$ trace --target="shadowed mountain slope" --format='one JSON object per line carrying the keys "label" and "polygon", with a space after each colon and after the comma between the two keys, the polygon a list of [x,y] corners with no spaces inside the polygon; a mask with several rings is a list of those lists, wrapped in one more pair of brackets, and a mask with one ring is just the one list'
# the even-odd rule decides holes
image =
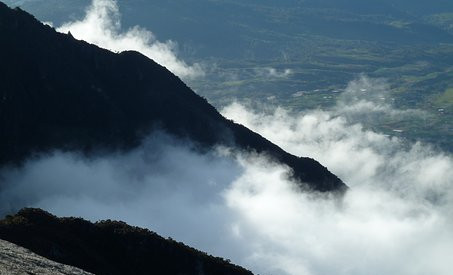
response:
{"label": "shadowed mountain slope", "polygon": [[139,53],[130,51],[117,54],[75,39],[69,34],[62,34],[43,24],[27,13],[19,9],[11,9],[0,2],[0,107],[0,164],[19,163],[36,153],[57,149],[82,151],[86,153],[96,153],[100,151],[127,150],[139,145],[142,139],[153,129],[158,128],[182,138],[188,138],[204,149],[220,144],[268,155],[292,168],[296,179],[309,185],[312,189],[323,191],[345,189],[342,181],[313,159],[293,156],[254,132],[223,117],[203,98],[197,95],[178,78],[163,67]]}
{"label": "shadowed mountain slope", "polygon": [[42,210],[29,208],[19,211],[15,216],[8,216],[0,222],[0,238],[29,249],[37,254],[57,262],[77,267],[98,275],[135,274],[166,274],[170,275],[185,274],[248,275],[252,273],[221,258],[214,257],[169,239],[165,239],[150,231],[136,227],[129,226],[125,223],[107,220],[95,223],[94,224],[79,218],[58,218]]}

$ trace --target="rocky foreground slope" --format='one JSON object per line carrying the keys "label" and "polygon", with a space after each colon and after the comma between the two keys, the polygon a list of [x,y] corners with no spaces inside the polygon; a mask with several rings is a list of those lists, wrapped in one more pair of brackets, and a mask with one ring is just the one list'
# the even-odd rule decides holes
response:
{"label": "rocky foreground slope", "polygon": [[92,274],[77,268],[52,261],[45,258],[34,253],[29,250],[9,242],[0,239],[0,275],[28,275],[32,274],[41,275],[88,275]]}

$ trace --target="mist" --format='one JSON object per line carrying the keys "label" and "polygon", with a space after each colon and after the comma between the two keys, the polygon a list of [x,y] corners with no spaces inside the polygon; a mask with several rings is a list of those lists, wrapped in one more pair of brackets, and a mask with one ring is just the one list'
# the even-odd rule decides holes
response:
{"label": "mist", "polygon": [[121,29],[121,16],[118,4],[115,0],[93,0],[92,4],[88,7],[84,18],[72,22],[68,22],[57,28],[57,31],[64,33],[70,32],[74,37],[113,51],[119,51],[134,50],[139,52],[152,59],[172,72],[180,77],[187,79],[195,78],[205,75],[201,65],[197,63],[190,65],[178,58],[177,53],[178,44],[171,40],[164,42],[159,41],[152,32],[143,28],[136,26],[125,31]]}
{"label": "mist", "polygon": [[[422,143],[412,143],[365,129],[358,121],[359,113],[367,111],[368,115],[423,114],[413,110],[396,110],[390,102],[383,102],[381,94],[385,92],[386,84],[384,80],[361,77],[348,85],[337,105],[328,110],[315,110],[300,112],[264,106],[258,110],[235,102],[221,111],[224,115],[256,131],[291,153],[315,158],[344,180],[352,188],[341,198],[315,193],[303,193],[287,177],[289,168],[271,161],[264,156],[243,152],[235,153],[227,148],[219,147],[207,153],[201,153],[188,141],[182,141],[159,131],[148,137],[140,147],[126,154],[111,154],[88,159],[75,153],[54,152],[29,161],[21,168],[4,168],[1,173],[0,212],[6,214],[26,206],[42,208],[60,216],[78,216],[95,221],[101,219],[116,219],[149,229],[215,255],[227,258],[259,274],[433,274],[446,275],[451,273],[450,256],[453,252],[453,181],[453,157]],[[375,108],[363,108],[364,103]]]}
{"label": "mist", "polygon": [[269,67],[260,67],[254,69],[256,76],[271,78],[287,78],[291,75],[293,74],[293,70],[289,69],[285,69],[279,70],[275,68]]}

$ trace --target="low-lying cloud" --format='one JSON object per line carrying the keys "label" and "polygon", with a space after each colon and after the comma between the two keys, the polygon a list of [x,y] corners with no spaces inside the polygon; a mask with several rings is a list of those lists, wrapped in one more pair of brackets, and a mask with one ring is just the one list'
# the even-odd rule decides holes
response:
{"label": "low-lying cloud", "polygon": [[[349,84],[336,106],[329,110],[313,110],[306,112],[294,113],[282,108],[268,109],[264,112],[255,112],[247,106],[235,102],[223,109],[222,114],[227,117],[261,134],[290,153],[312,157],[321,162],[351,186],[362,185],[366,182],[373,186],[391,185],[395,188],[399,188],[403,185],[410,185],[414,188],[424,185],[428,182],[438,185],[448,185],[453,175],[453,171],[448,171],[447,167],[451,167],[451,157],[441,153],[435,152],[428,144],[416,143],[408,146],[403,140],[367,130],[358,122],[362,118],[366,119],[376,116],[406,116],[423,115],[423,112],[415,110],[394,110],[389,103],[375,102],[382,97],[386,86],[383,80],[370,79],[363,76]],[[421,176],[429,171],[429,177]],[[364,109],[363,105],[372,106]],[[404,167],[404,173],[400,170]]]}
{"label": "low-lying cloud", "polygon": [[[345,181],[352,188],[341,202],[314,198],[306,194],[296,195],[290,191],[275,192],[275,187],[266,191],[235,197],[236,206],[241,206],[240,213],[247,215],[247,220],[253,220],[259,233],[266,233],[262,240],[275,241],[275,247],[282,247],[282,254],[263,253],[263,262],[274,263],[290,274],[444,274],[450,273],[446,255],[453,252],[452,216],[453,206],[453,160],[451,156],[434,150],[428,145],[420,143],[408,144],[401,139],[366,130],[356,121],[366,112],[368,116],[425,115],[417,110],[394,110],[389,103],[375,103],[381,99],[386,86],[384,81],[363,77],[351,82],[337,105],[330,110],[318,110],[296,113],[280,108],[259,112],[235,102],[221,112],[226,116],[254,130],[293,154],[309,156],[318,160]],[[286,206],[268,212],[264,211],[262,216],[256,210],[261,208],[254,205],[254,201],[266,194],[276,198],[285,198],[278,202]],[[364,109],[363,104],[373,107]],[[271,229],[264,224],[271,225]]]}
{"label": "low-lying cloud", "polygon": [[286,78],[290,76],[294,72],[290,69],[285,69],[279,70],[275,68],[269,67],[263,67],[259,68],[255,68],[254,70],[256,75],[261,77],[280,78]]}
{"label": "low-lying cloud", "polygon": [[159,42],[151,31],[136,26],[128,30],[123,32],[121,28],[120,14],[118,5],[115,0],[93,0],[91,6],[87,8],[86,14],[84,18],[78,21],[68,22],[57,28],[58,31],[65,33],[70,32],[75,38],[84,40],[110,50],[115,51],[135,50],[154,60],[158,63],[166,67],[175,74],[183,78],[193,78],[203,76],[204,72],[200,64],[189,65],[185,62],[177,57],[177,44],[173,41]]}
{"label": "low-lying cloud", "polygon": [[[316,158],[344,180],[351,188],[342,199],[301,192],[285,177],[288,168],[271,162],[264,157],[243,152],[234,156],[223,148],[202,154],[193,149],[189,143],[180,141],[162,134],[154,134],[139,148],[127,154],[87,159],[76,154],[58,153],[30,161],[21,169],[4,169],[1,174],[0,207],[2,214],[24,206],[41,207],[58,215],[75,215],[94,220],[110,218],[123,220],[132,224],[145,227],[213,254],[227,258],[260,274],[320,275],[325,274],[427,274],[448,275],[452,272],[450,256],[453,252],[453,158],[449,155],[437,152],[422,143],[408,145],[400,139],[363,129],[359,123],[339,114],[339,105],[329,110],[318,110],[296,113],[281,109],[254,110],[236,103],[224,109],[223,114],[255,130],[292,153]],[[360,78],[349,86],[364,90]]]}
{"label": "low-lying cloud", "polygon": [[355,80],[350,82],[345,90],[341,95],[334,109],[329,111],[337,116],[341,116],[345,118],[350,122],[372,122],[390,120],[403,120],[410,119],[412,120],[417,119],[421,120],[425,119],[430,115],[426,112],[418,109],[396,109],[393,106],[395,100],[390,93],[390,86],[385,79],[375,79],[362,75]]}

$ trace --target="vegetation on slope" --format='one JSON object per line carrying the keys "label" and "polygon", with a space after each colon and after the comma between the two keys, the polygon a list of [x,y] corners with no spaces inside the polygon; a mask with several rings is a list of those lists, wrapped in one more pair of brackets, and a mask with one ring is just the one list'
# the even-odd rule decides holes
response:
{"label": "vegetation on slope", "polygon": [[24,247],[42,256],[57,262],[77,267],[98,275],[151,274],[163,274],[174,275],[185,274],[189,275],[204,274],[229,275],[252,275],[250,271],[230,263],[229,260],[211,256],[207,254],[170,239],[163,238],[148,230],[130,226],[122,222],[108,220],[91,223],[80,218],[58,218],[40,209],[27,208],[20,211],[15,215],[9,216],[0,221],[0,238]]}

